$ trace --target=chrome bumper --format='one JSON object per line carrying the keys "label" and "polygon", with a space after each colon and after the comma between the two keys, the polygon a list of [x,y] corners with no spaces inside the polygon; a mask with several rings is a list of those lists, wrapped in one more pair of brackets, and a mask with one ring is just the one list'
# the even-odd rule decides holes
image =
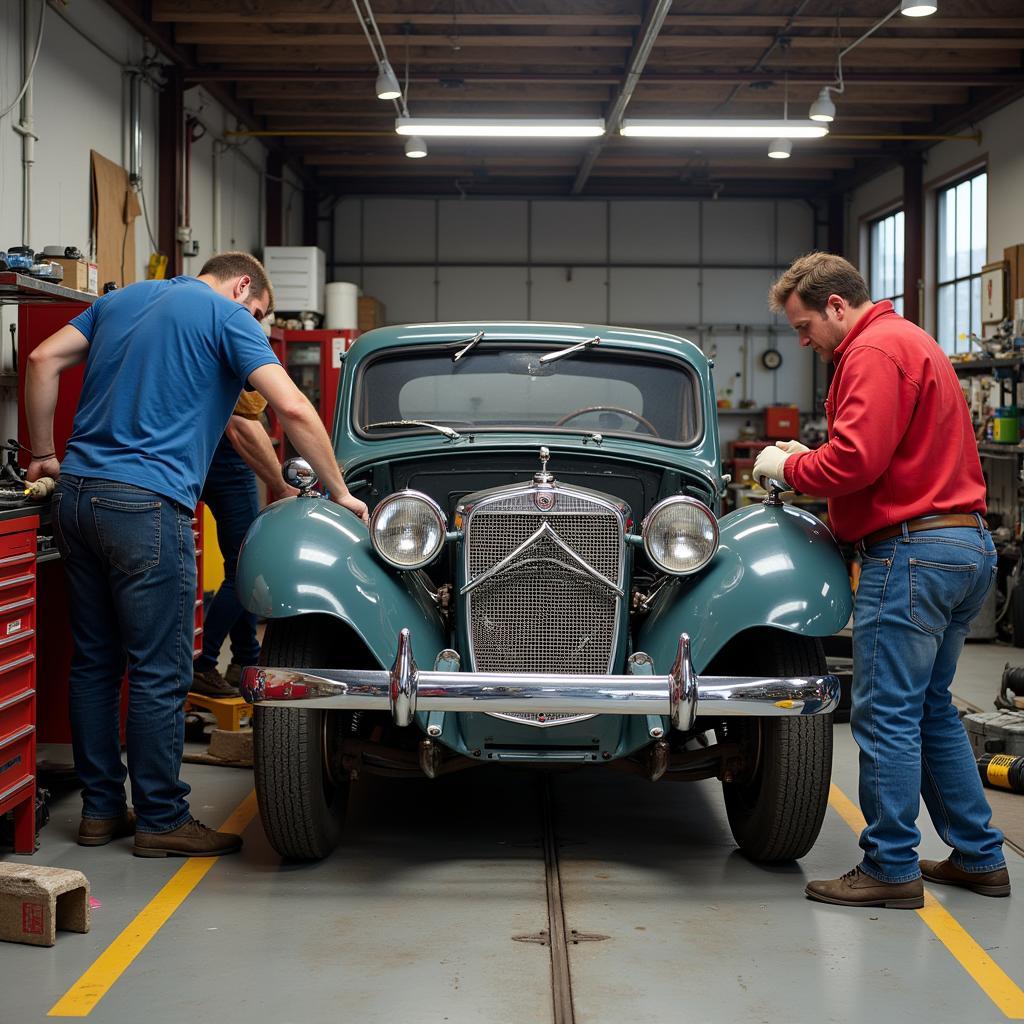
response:
{"label": "chrome bumper", "polygon": [[247,702],[269,706],[284,702],[293,707],[347,710],[390,710],[397,726],[408,726],[418,711],[614,714],[668,716],[675,728],[688,732],[698,717],[815,715],[831,712],[839,702],[839,680],[833,675],[798,677],[697,676],[692,667],[689,635],[680,635],[676,658],[668,676],[642,675],[547,675],[535,673],[474,673],[454,671],[419,671],[413,659],[409,629],[401,630],[398,651],[391,670],[308,670],[279,667],[246,667],[242,673],[240,690]]}

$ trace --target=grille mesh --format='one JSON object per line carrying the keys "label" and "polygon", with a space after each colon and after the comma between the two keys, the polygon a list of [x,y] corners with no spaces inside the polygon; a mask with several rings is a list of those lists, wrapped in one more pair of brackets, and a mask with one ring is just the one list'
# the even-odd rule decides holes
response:
{"label": "grille mesh", "polygon": [[[532,671],[558,674],[608,672],[621,600],[615,593],[591,577],[549,537],[542,538],[468,595],[468,609],[474,670],[480,671]],[[469,516],[466,529],[467,561],[470,583],[506,558],[546,523],[575,554],[604,577],[618,584],[622,546],[622,527],[615,512],[585,497],[558,490],[555,510],[539,513],[529,493],[490,503]]]}

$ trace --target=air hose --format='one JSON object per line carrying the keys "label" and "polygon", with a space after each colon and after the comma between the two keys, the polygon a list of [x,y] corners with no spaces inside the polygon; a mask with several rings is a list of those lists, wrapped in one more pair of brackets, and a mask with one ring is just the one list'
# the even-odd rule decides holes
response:
{"label": "air hose", "polygon": [[984,754],[977,759],[978,768],[983,783],[991,787],[1003,789],[1019,793],[1024,793],[1024,756],[1013,756],[1002,754]]}

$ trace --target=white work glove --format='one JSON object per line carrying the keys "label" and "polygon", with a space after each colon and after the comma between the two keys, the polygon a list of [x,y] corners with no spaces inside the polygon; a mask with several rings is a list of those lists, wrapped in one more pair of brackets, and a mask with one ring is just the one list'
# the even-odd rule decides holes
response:
{"label": "white work glove", "polygon": [[34,481],[28,482],[23,494],[29,497],[33,500],[42,500],[50,496],[55,488],[55,481],[52,477],[44,476]]}
{"label": "white work glove", "polygon": [[793,454],[810,451],[809,447],[795,440],[776,442],[776,447],[780,448],[785,452],[789,454]]}
{"label": "white work glove", "polygon": [[781,446],[774,445],[764,448],[758,455],[753,468],[752,477],[757,484],[766,489],[763,481],[767,478],[774,479],[785,485],[786,483],[783,471],[783,465],[791,453],[783,450]]}

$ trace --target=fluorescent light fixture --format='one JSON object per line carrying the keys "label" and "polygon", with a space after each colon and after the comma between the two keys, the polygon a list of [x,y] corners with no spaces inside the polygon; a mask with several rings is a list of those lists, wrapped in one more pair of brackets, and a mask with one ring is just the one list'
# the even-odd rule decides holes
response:
{"label": "fluorescent light fixture", "polygon": [[652,138],[688,138],[711,139],[745,138],[750,139],[787,137],[792,138],[816,138],[828,135],[828,128],[820,122],[793,120],[690,120],[674,119],[668,120],[624,119],[620,134],[629,137]]}
{"label": "fluorescent light fixture", "polygon": [[809,118],[813,121],[827,123],[834,121],[836,112],[836,108],[834,103],[831,98],[828,87],[823,87],[820,91],[818,96],[811,106],[809,112]]}
{"label": "fluorescent light fixture", "polygon": [[458,118],[402,117],[396,119],[395,125],[398,135],[426,137],[559,138],[590,138],[605,135],[605,125],[602,119],[583,119],[567,120],[545,119]]}
{"label": "fluorescent light fixture", "polygon": [[912,17],[924,17],[936,13],[938,6],[937,2],[928,2],[928,0],[901,0],[900,7],[900,13],[905,16]]}
{"label": "fluorescent light fixture", "polygon": [[401,90],[396,74],[388,61],[384,60],[380,63],[378,76],[376,82],[376,94],[378,99],[385,100],[397,99],[402,95]]}
{"label": "fluorescent light fixture", "polygon": [[405,144],[405,155],[410,158],[414,159],[425,158],[428,154],[428,149],[423,139],[418,136],[410,136]]}
{"label": "fluorescent light fixture", "polygon": [[787,159],[791,156],[792,148],[792,144],[790,140],[785,138],[778,138],[769,143],[768,156],[774,159]]}

